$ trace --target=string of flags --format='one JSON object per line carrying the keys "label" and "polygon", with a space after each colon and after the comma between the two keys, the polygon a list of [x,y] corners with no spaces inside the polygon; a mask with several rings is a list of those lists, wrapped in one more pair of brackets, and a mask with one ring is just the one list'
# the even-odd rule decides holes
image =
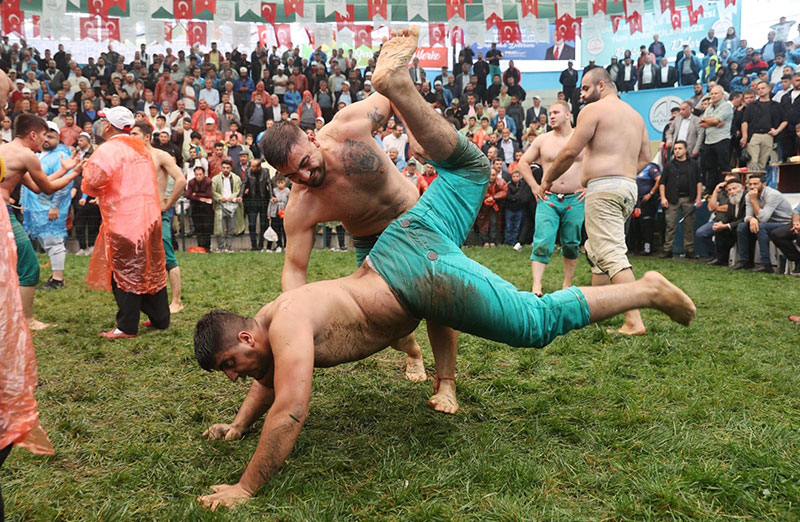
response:
{"label": "string of flags", "polygon": [[[175,28],[184,30],[189,45],[207,45],[209,34],[228,26],[234,45],[250,45],[251,24],[255,24],[259,42],[276,41],[279,47],[293,47],[291,23],[300,24],[313,45],[332,45],[334,41],[369,47],[376,43],[371,34],[380,27],[392,28],[392,23],[427,23],[427,31],[422,27],[421,46],[467,45],[486,42],[488,36],[505,45],[523,42],[523,32],[536,42],[549,41],[551,24],[555,25],[555,36],[569,42],[580,36],[597,35],[609,29],[615,33],[625,26],[632,34],[643,31],[644,0],[542,0],[519,0],[512,2],[500,0],[445,0],[445,19],[441,18],[441,5],[430,6],[427,0],[407,0],[404,5],[388,5],[388,0],[367,0],[365,19],[363,5],[356,6],[344,0],[325,0],[315,3],[310,0],[285,0],[281,3],[256,0],[174,0],[170,3],[157,0],[86,0],[78,7],[67,0],[4,0],[0,6],[0,24],[3,33],[25,37],[26,20],[30,20],[33,38],[71,39],[89,39],[97,41],[136,41],[136,22],[144,22],[146,43],[171,42]],[[680,30],[683,24],[694,25],[706,14],[710,0],[689,0],[688,4],[678,7],[675,0],[653,0],[653,9],[670,18],[673,29]],[[726,8],[736,5],[737,0],[715,0]],[[587,16],[578,16],[579,8]]]}

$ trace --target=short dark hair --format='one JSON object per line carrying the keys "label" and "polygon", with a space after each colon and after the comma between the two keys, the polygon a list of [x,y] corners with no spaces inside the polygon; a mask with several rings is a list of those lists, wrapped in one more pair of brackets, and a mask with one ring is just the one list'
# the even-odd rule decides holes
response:
{"label": "short dark hair", "polygon": [[674,143],[674,147],[676,145],[683,145],[688,151],[688,145],[686,141],[684,140],[679,140]]}
{"label": "short dark hair", "polygon": [[202,139],[202,135],[195,131],[192,131],[190,135],[190,139]]}
{"label": "short dark hair", "polygon": [[148,122],[144,121],[139,121],[134,124],[134,127],[139,129],[145,136],[149,136],[152,135],[153,129],[153,127]]}
{"label": "short dark hair", "polygon": [[611,87],[615,87],[611,79],[609,72],[605,69],[601,67],[597,67],[587,72],[584,77],[589,79],[592,85],[596,85],[602,80],[607,86]]}
{"label": "short dark hair", "polygon": [[21,113],[14,119],[14,125],[15,135],[23,137],[32,132],[39,132],[43,130],[47,131],[48,126],[45,120],[40,117],[33,114],[25,113]]}
{"label": "short dark hair", "polygon": [[228,165],[232,167],[233,167],[233,163],[231,159],[227,158],[226,158],[221,161],[221,165]]}
{"label": "short dark hair", "polygon": [[207,371],[213,371],[218,353],[224,349],[236,343],[236,337],[239,331],[247,327],[249,322],[248,318],[239,315],[223,309],[215,309],[201,317],[196,325],[194,335],[194,348],[195,356],[201,368]]}
{"label": "short dark hair", "polygon": [[747,178],[748,182],[751,179],[755,179],[755,178],[759,179],[762,184],[765,183],[765,174],[754,173],[750,174]]}
{"label": "short dark hair", "polygon": [[259,146],[266,161],[274,167],[281,167],[287,164],[289,153],[293,145],[297,144],[306,134],[298,126],[290,121],[281,121],[276,123],[266,130],[259,144]]}

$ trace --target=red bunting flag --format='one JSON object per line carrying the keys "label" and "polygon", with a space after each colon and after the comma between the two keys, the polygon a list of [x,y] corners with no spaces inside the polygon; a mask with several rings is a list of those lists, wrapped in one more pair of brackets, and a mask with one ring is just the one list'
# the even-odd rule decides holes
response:
{"label": "red bunting flag", "polygon": [[5,0],[0,6],[0,14],[2,18],[2,33],[6,35],[11,33],[15,33],[24,38],[24,15],[19,5],[19,0]]}
{"label": "red bunting flag", "polygon": [[354,5],[350,4],[346,6],[346,14],[344,15],[340,14],[338,11],[335,13],[335,17],[337,25],[337,32],[342,30],[342,29],[346,28],[355,33]]}
{"label": "red bunting flag", "polygon": [[276,3],[261,3],[261,14],[267,23],[271,24],[275,24],[276,14]]}
{"label": "red bunting flag", "polygon": [[611,17],[612,30],[614,34],[615,33],[619,30],[619,26],[621,22],[624,17],[620,15],[616,15]]}
{"label": "red bunting flag", "polygon": [[495,26],[499,29],[503,21],[496,13],[491,13],[486,20],[486,28],[487,30],[494,26]]}
{"label": "red bunting flag", "polygon": [[216,14],[216,0],[195,0],[194,11],[196,16],[207,10],[212,14]]}
{"label": "red bunting flag", "polygon": [[457,43],[463,47],[465,46],[464,29],[457,26],[452,28],[450,32],[450,39],[451,45],[455,46]]}
{"label": "red bunting flag", "polygon": [[627,18],[626,20],[629,26],[630,33],[631,35],[637,32],[643,32],[642,23],[642,16],[638,11],[634,11],[632,15]]}
{"label": "red bunting flag", "polygon": [[670,19],[673,30],[680,30],[682,25],[682,20],[681,14],[679,10],[673,9],[670,13]]}
{"label": "red bunting flag", "polygon": [[538,0],[520,0],[521,10],[521,15],[523,18],[529,14],[533,15],[534,17],[538,17]]}
{"label": "red bunting flag", "polygon": [[257,25],[258,40],[261,45],[267,47],[268,45],[268,38],[270,33],[272,29],[270,25]]}
{"label": "red bunting flag", "polygon": [[108,19],[103,19],[99,28],[100,30],[100,40],[107,41],[121,41],[119,19],[117,18],[110,18]]}
{"label": "red bunting flag", "polygon": [[693,9],[692,1],[690,0],[690,4],[686,6],[690,26],[693,26],[697,24],[700,17],[704,15],[703,8],[702,6],[698,6],[697,10]]}
{"label": "red bunting flag", "polygon": [[302,17],[304,13],[304,0],[284,0],[284,8],[285,16],[288,18],[292,13],[296,13],[298,16]]}
{"label": "red bunting flag", "polygon": [[381,16],[385,20],[388,18],[387,13],[387,0],[367,0],[368,10],[368,18],[373,19],[377,15]]}
{"label": "red bunting flag", "polygon": [[520,28],[518,22],[514,21],[505,21],[497,24],[499,43],[504,44],[520,43],[522,39]]}
{"label": "red bunting flag", "polygon": [[675,0],[660,0],[660,6],[661,12],[662,14],[668,11],[672,12],[671,13],[675,11]]}
{"label": "red bunting flag", "polygon": [[36,38],[40,37],[41,33],[40,24],[40,16],[38,15],[33,15],[32,17],[33,31],[33,37]]}
{"label": "red bunting flag", "polygon": [[607,0],[592,0],[592,14],[595,15],[599,13],[607,13]]}
{"label": "red bunting flag", "polygon": [[176,19],[193,19],[193,12],[191,0],[173,0],[173,17]]}
{"label": "red bunting flag", "polygon": [[441,23],[428,23],[429,33],[429,44],[431,47],[439,45],[444,46],[446,42],[446,28],[445,24]]}
{"label": "red bunting flag", "polygon": [[464,0],[445,0],[446,4],[446,16],[448,20],[456,16],[466,20],[465,11],[465,7]]}
{"label": "red bunting flag", "polygon": [[556,19],[554,37],[559,37],[565,41],[574,41],[576,37],[580,33],[581,17],[574,18],[566,12],[562,16],[558,16],[557,5],[555,9]]}
{"label": "red bunting flag", "polygon": [[97,19],[94,15],[90,17],[81,17],[79,20],[80,33],[80,37],[82,40],[87,39],[92,39],[99,42],[98,34],[98,30]]}
{"label": "red bunting flag", "polygon": [[189,21],[187,25],[187,43],[191,46],[197,45],[197,44],[205,46],[207,42],[207,31],[206,22],[198,21]]}
{"label": "red bunting flag", "polygon": [[290,24],[275,24],[273,25],[278,46],[291,49],[292,47]]}
{"label": "red bunting flag", "polygon": [[174,27],[170,22],[165,22],[164,25],[164,42],[172,42],[172,35]]}
{"label": "red bunting flag", "polygon": [[117,7],[124,12],[127,12],[127,0],[105,0],[104,13],[101,13],[101,16],[107,16],[107,15],[111,7]]}
{"label": "red bunting flag", "polygon": [[372,26],[364,25],[359,25],[357,29],[354,34],[354,47],[358,48],[359,47],[363,46],[372,47],[372,38],[371,34],[372,30]]}
{"label": "red bunting flag", "polygon": [[307,35],[309,42],[312,48],[316,48],[315,41],[315,36],[313,31],[308,27],[304,27],[305,31]]}
{"label": "red bunting flag", "polygon": [[736,0],[724,0],[724,6],[726,7],[731,6],[735,6],[736,4]]}

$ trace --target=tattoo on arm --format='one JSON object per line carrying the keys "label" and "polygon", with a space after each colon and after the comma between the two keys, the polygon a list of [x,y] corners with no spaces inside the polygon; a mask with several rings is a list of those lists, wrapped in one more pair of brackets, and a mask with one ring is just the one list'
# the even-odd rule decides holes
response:
{"label": "tattoo on arm", "polygon": [[385,120],[385,115],[381,114],[378,107],[376,105],[371,112],[367,112],[367,117],[372,123],[373,127],[377,127],[383,124],[384,118]]}
{"label": "tattoo on arm", "polygon": [[358,141],[346,139],[342,147],[342,162],[347,175],[353,174],[357,175],[378,173],[381,165],[380,157],[367,145]]}

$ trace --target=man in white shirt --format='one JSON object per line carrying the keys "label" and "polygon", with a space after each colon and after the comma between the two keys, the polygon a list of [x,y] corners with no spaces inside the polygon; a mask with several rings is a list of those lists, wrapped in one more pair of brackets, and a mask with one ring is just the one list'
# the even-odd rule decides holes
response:
{"label": "man in white shirt", "polygon": [[210,108],[214,109],[219,103],[219,91],[213,88],[213,83],[211,79],[205,79],[205,88],[199,91],[199,100],[205,100]]}
{"label": "man in white shirt", "polygon": [[408,143],[408,136],[403,132],[403,128],[398,122],[395,126],[392,133],[383,138],[383,148],[387,153],[392,149],[396,149],[398,153],[399,158],[405,161],[406,159],[406,147]]}

